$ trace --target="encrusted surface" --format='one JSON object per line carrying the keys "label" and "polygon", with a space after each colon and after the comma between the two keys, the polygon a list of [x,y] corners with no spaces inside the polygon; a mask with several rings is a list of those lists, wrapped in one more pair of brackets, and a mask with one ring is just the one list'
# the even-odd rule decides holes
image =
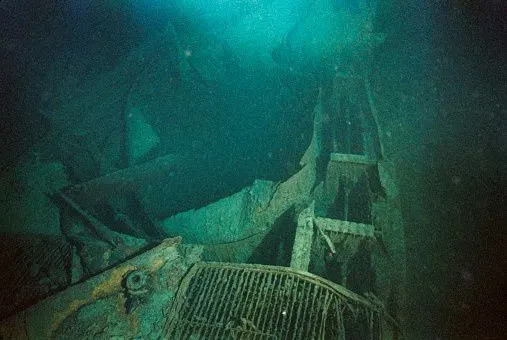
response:
{"label": "encrusted surface", "polygon": [[[159,336],[165,315],[164,311],[173,297],[180,279],[191,264],[200,259],[201,247],[180,246],[181,238],[175,238],[166,240],[156,247],[103,273],[42,301],[38,304],[0,322],[0,338],[59,338],[63,339],[80,338],[110,338],[115,336],[147,338]],[[128,274],[138,269],[146,274],[148,292],[135,301],[135,308],[127,305],[129,295],[125,285],[125,280]]]}
{"label": "encrusted surface", "polygon": [[350,328],[362,338],[381,338],[393,326],[381,306],[359,296],[343,287],[311,274],[282,267],[243,264],[205,263],[201,262],[193,266],[182,282],[176,298],[168,314],[169,318],[164,331],[164,337],[171,339],[183,339],[201,337],[208,339],[241,338],[272,339],[341,339]]}

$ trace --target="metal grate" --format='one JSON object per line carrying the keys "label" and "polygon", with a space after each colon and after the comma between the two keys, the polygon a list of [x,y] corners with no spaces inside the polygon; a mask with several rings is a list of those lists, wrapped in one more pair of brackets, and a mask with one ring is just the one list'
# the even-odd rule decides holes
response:
{"label": "metal grate", "polygon": [[347,333],[367,339],[381,338],[386,324],[382,308],[336,284],[311,274],[297,271],[289,268],[259,265],[214,263],[201,263],[194,265],[181,283],[178,293],[172,305],[164,331],[166,338],[177,339],[321,339],[344,339]]}

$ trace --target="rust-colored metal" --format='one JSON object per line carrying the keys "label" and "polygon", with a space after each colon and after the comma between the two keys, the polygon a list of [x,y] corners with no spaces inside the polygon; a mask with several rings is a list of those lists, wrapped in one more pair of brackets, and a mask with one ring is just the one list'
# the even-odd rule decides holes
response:
{"label": "rust-colored metal", "polygon": [[360,329],[365,338],[381,339],[388,329],[393,327],[393,320],[384,311],[382,307],[336,284],[309,273],[282,267],[246,264],[214,263],[201,262],[194,265],[182,281],[177,295],[168,313],[169,317],[164,330],[164,337],[172,339],[204,338],[209,339],[342,339],[347,328]]}
{"label": "rust-colored metal", "polygon": [[[122,283],[127,274],[135,270],[142,270],[148,273],[156,273],[168,262],[178,258],[177,246],[181,243],[181,237],[164,240],[160,245],[88,280],[70,287],[64,291],[49,297],[39,303],[8,318],[0,321],[0,339],[9,339],[54,338],[60,337],[59,331],[64,323],[72,319],[81,308],[112,296],[118,305],[122,305],[124,301],[123,294],[124,289]],[[138,330],[132,330],[133,335]]]}

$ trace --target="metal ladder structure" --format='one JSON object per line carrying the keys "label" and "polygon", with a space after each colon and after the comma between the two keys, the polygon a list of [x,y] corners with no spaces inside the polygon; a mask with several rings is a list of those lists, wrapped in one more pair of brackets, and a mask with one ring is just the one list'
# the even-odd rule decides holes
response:
{"label": "metal ladder structure", "polygon": [[[386,261],[385,247],[384,238],[390,247],[393,238],[401,229],[401,216],[393,208],[392,188],[383,189],[388,173],[382,160],[375,156],[371,147],[374,137],[363,135],[361,147],[363,154],[341,153],[337,149],[336,134],[331,134],[333,150],[329,156],[325,180],[320,189],[316,191],[312,203],[299,213],[291,258],[290,267],[237,263],[202,262],[195,264],[182,281],[175,299],[168,312],[169,317],[164,329],[164,335],[169,338],[242,339],[394,339],[402,334],[402,327],[397,319],[390,315],[384,303],[393,291],[391,286],[392,277],[403,272],[404,255],[395,254]],[[379,297],[370,292],[361,296],[345,287],[345,282],[333,282],[312,273],[312,262],[324,248],[315,245],[323,243],[330,254],[345,253],[346,244],[357,244],[361,242],[381,243],[383,250],[379,256],[375,270],[379,273]],[[367,212],[363,221],[352,221],[349,206],[352,189],[343,190],[341,218],[316,216],[316,200],[321,200],[320,205],[329,205],[329,196],[335,193],[332,201],[336,201],[337,192],[360,182],[376,195],[369,195],[363,205]],[[375,128],[373,135],[377,136],[376,126],[366,129],[363,117],[360,123],[365,132]],[[353,111],[347,110],[348,119]]]}

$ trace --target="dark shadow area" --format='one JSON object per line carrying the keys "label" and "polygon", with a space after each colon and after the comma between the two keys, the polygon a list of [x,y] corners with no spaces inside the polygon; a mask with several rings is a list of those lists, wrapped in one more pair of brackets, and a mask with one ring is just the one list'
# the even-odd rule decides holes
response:
{"label": "dark shadow area", "polygon": [[506,181],[506,106],[505,97],[507,78],[505,66],[507,37],[506,4],[501,1],[455,1],[428,5],[393,1],[384,3],[384,19],[378,27],[389,34],[385,44],[377,51],[380,59],[387,58],[383,63],[392,75],[398,73],[395,84],[389,91],[385,86],[386,100],[396,102],[395,91],[414,97],[414,106],[406,106],[405,117],[389,117],[399,123],[398,136],[393,136],[393,158],[397,159],[397,169],[400,185],[407,243],[408,289],[410,306],[409,327],[413,337],[476,338],[502,338],[506,311],[499,282],[506,282],[505,272],[501,267],[506,261],[505,213]]}
{"label": "dark shadow area", "polygon": [[272,229],[264,238],[260,244],[255,250],[250,258],[249,257],[248,263],[255,263],[268,265],[289,266],[291,258],[293,245],[296,231],[296,224],[294,220],[295,209],[291,208],[278,218]]}
{"label": "dark shadow area", "polygon": [[341,176],[340,183],[336,197],[332,205],[328,209],[326,217],[367,224],[371,223],[371,201],[369,185],[367,175],[363,174],[356,183],[352,183],[344,177]]}
{"label": "dark shadow area", "polygon": [[[37,112],[37,105],[33,102],[38,98],[33,98],[27,93],[28,73],[14,60],[10,60],[3,58],[0,62],[0,146],[0,174],[12,167],[16,165],[23,155],[36,143],[47,134],[50,128],[50,124],[46,117]],[[16,70],[20,70],[18,74]]]}
{"label": "dark shadow area", "polygon": [[347,280],[346,284],[347,288],[355,292],[360,295],[367,293],[375,292],[376,290],[375,286],[376,282],[375,272],[373,268],[372,262],[370,245],[368,241],[362,241],[359,245],[357,252],[352,256],[347,265]]}

